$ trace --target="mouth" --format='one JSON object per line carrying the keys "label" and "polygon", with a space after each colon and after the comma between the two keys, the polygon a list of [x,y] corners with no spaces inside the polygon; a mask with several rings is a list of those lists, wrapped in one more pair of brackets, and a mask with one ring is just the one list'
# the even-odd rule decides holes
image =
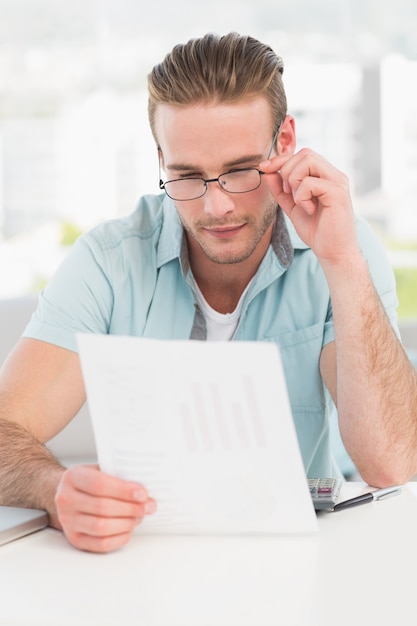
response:
{"label": "mouth", "polygon": [[230,238],[235,236],[243,229],[245,225],[244,224],[240,225],[219,227],[206,227],[205,230],[208,234],[218,239],[223,239]]}

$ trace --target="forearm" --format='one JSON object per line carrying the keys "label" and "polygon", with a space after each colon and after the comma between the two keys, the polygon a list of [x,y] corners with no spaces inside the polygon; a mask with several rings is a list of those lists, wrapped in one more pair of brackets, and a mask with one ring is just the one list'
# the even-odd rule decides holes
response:
{"label": "forearm", "polygon": [[353,210],[347,177],[324,159],[310,150],[302,149],[296,154],[288,153],[273,157],[260,165],[272,194],[293,224],[299,236],[317,256],[326,276],[331,296],[335,333],[335,350],[326,346],[322,352],[320,366],[324,381],[337,401],[341,434],[347,449],[365,480],[376,486],[405,482],[417,473],[417,390],[416,373],[393,330],[372,282],[365,258],[361,255],[361,245],[373,261],[378,264],[378,254],[370,237],[359,238],[358,222]]}
{"label": "forearm", "polygon": [[0,419],[0,504],[10,506],[19,506],[43,509],[48,512],[51,525],[60,529],[54,501],[56,490],[65,468],[61,465],[47,448],[33,437],[23,427],[4,419]]}
{"label": "forearm", "polygon": [[335,329],[337,368],[337,402],[341,434],[345,444],[363,478],[372,485],[379,486],[408,481],[417,471],[417,379],[415,371],[393,329],[372,283],[366,261],[359,255],[351,262],[345,263],[343,267],[335,266],[325,268],[331,294]]}

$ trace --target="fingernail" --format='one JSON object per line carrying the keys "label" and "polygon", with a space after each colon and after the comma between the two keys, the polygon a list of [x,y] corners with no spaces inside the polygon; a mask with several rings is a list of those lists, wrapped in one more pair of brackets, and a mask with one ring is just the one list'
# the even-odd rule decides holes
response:
{"label": "fingernail", "polygon": [[259,165],[264,167],[268,167],[270,164],[271,163],[269,159],[268,160],[262,161]]}
{"label": "fingernail", "polygon": [[155,512],[156,510],[156,505],[155,501],[151,500],[150,500],[148,501],[147,501],[144,507],[145,511],[147,514],[151,514]]}
{"label": "fingernail", "polygon": [[134,499],[140,502],[144,502],[147,498],[147,495],[144,490],[140,489],[138,489],[134,491],[133,496]]}

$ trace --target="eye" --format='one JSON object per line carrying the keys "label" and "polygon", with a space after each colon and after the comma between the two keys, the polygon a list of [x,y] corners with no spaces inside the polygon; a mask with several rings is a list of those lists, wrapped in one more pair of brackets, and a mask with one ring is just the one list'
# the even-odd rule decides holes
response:
{"label": "eye", "polygon": [[202,178],[202,175],[199,173],[189,173],[185,174],[179,175],[179,178],[182,179],[187,179],[191,178],[193,179],[198,178]]}
{"label": "eye", "polygon": [[228,171],[227,174],[236,174],[245,173],[249,170],[255,169],[255,166],[249,166],[245,167],[235,168]]}
{"label": "eye", "polygon": [[247,167],[245,168],[239,168],[228,171],[227,174],[232,174],[237,176],[241,175],[243,176],[250,172],[256,168]]}

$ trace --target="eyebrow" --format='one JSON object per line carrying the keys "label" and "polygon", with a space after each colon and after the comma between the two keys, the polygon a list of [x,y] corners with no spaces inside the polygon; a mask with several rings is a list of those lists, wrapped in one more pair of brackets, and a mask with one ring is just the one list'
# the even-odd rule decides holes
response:
{"label": "eyebrow", "polygon": [[[240,165],[244,165],[250,162],[260,162],[265,158],[263,154],[256,153],[258,154],[246,155],[238,158],[227,162],[223,164],[225,169],[231,168]],[[171,170],[178,171],[200,171],[202,168],[183,163],[175,163],[171,164],[165,163],[166,167]]]}

